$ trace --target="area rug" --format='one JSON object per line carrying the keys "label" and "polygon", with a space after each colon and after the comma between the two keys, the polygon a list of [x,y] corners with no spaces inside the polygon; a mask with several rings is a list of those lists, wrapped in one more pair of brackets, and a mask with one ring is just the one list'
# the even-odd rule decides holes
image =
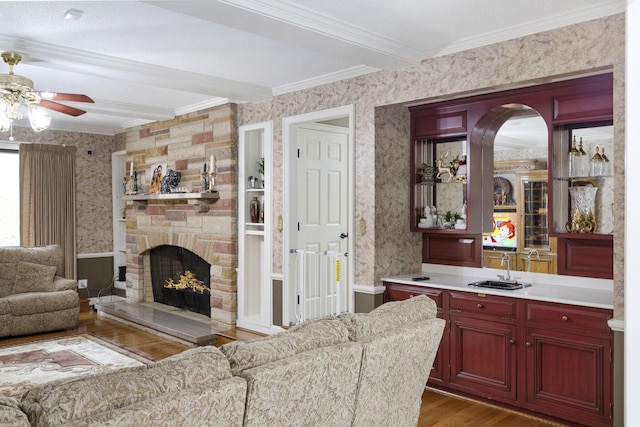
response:
{"label": "area rug", "polygon": [[44,341],[40,341],[9,347],[0,348],[0,395],[20,398],[29,388],[46,383],[133,366],[139,366],[151,363],[147,359],[121,348],[89,335],[76,336]]}

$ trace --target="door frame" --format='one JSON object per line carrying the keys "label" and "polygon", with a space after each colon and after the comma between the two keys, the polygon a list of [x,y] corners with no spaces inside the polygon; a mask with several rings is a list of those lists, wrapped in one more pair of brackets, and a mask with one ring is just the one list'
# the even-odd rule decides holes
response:
{"label": "door frame", "polygon": [[292,283],[291,271],[294,258],[290,251],[294,248],[297,224],[295,196],[297,194],[296,169],[294,161],[297,157],[297,128],[303,125],[318,125],[318,123],[340,118],[348,118],[348,158],[347,207],[347,232],[349,236],[347,244],[348,261],[346,275],[349,285],[347,311],[353,311],[354,305],[354,297],[353,286],[355,278],[355,250],[355,219],[355,128],[354,124],[355,114],[354,104],[288,117],[283,118],[283,176],[284,180],[283,243],[283,322],[293,322],[296,314],[292,311],[296,294]]}

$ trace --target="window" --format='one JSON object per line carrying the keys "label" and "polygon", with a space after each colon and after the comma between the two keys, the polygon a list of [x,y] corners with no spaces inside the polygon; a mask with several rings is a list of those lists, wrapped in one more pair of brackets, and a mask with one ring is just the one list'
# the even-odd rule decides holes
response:
{"label": "window", "polygon": [[19,157],[17,148],[5,148],[0,145],[0,206],[3,206],[0,210],[0,246],[19,246],[20,242],[19,219]]}

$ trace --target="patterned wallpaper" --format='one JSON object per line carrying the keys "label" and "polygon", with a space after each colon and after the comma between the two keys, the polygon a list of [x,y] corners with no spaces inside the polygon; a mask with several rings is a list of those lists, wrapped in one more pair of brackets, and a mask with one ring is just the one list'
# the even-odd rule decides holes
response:
{"label": "patterned wallpaper", "polygon": [[[612,69],[614,73],[614,107],[615,113],[614,164],[624,164],[624,97],[625,23],[624,14],[612,16],[462,52],[426,60],[418,66],[392,71],[383,71],[309,89],[276,96],[270,101],[238,105],[238,125],[274,120],[274,178],[273,219],[283,214],[282,137],[282,120],[287,117],[351,104],[355,106],[355,140],[356,172],[355,218],[366,220],[367,232],[364,236],[356,235],[356,285],[377,286],[383,276],[396,274],[420,268],[415,256],[420,252],[420,240],[408,235],[408,182],[401,169],[408,167],[407,150],[409,119],[402,104],[413,104],[466,95],[482,90],[501,90],[532,83],[546,83],[555,78],[581,75],[597,69]],[[624,219],[621,210],[615,213],[615,299],[616,315],[622,316],[623,292],[623,239]],[[614,202],[616,206],[624,206],[624,178],[621,168],[616,169]],[[283,254],[275,252],[273,263],[274,273],[282,272]],[[282,235],[275,233],[273,247],[282,248]],[[391,124],[386,117],[393,117]]]}

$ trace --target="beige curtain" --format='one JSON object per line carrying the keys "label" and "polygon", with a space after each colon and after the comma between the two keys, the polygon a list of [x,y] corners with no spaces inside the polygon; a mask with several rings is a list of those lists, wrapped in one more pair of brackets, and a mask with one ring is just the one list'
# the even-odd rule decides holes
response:
{"label": "beige curtain", "polygon": [[19,149],[20,165],[20,235],[21,246],[41,246],[53,244],[59,244],[65,254],[65,266],[64,277],[76,279],[76,204],[75,169],[76,147],[41,144],[21,144]]}

